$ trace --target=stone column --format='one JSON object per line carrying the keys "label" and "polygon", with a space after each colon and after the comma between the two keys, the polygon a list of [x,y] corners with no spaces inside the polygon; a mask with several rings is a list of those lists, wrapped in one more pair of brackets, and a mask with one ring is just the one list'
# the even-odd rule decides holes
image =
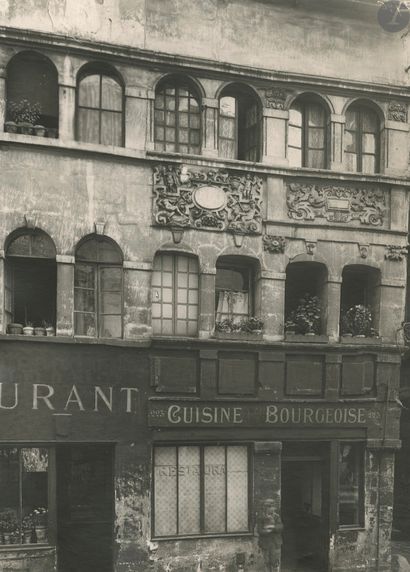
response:
{"label": "stone column", "polygon": [[262,160],[263,163],[278,166],[288,166],[287,149],[286,143],[287,141],[287,125],[289,117],[289,112],[282,109],[277,109],[265,108],[263,112],[263,126],[262,135],[263,139]]}
{"label": "stone column", "polygon": [[342,281],[340,277],[329,276],[326,286],[326,291],[324,293],[324,299],[326,303],[325,315],[326,327],[326,334],[331,342],[336,342],[339,340],[340,330],[340,315],[341,293],[341,285]]}
{"label": "stone column", "polygon": [[124,308],[123,327],[125,339],[133,339],[150,336],[152,334],[151,319],[151,305],[150,301],[152,265],[148,263],[124,261],[123,265],[124,269]]}
{"label": "stone column", "polygon": [[149,109],[151,102],[147,97],[146,90],[142,90],[134,87],[125,87],[125,147],[144,151],[145,147],[150,135],[149,125],[147,121],[149,114]]}
{"label": "stone column", "polygon": [[6,118],[6,70],[4,67],[0,67],[0,132],[4,132],[4,125]]}
{"label": "stone column", "polygon": [[75,257],[67,255],[56,255],[57,271],[57,290],[56,313],[56,335],[63,336],[73,336],[74,332],[74,273]]}
{"label": "stone column", "polygon": [[330,140],[328,143],[329,163],[329,167],[331,170],[342,171],[344,170],[344,139],[345,119],[345,115],[334,114],[330,114]]}
{"label": "stone column", "polygon": [[269,271],[262,271],[260,281],[261,311],[261,317],[264,322],[264,337],[266,340],[273,341],[283,340],[284,334],[285,290],[285,286],[286,274]]}
{"label": "stone column", "polygon": [[203,98],[202,103],[203,107],[202,116],[202,155],[209,157],[218,157],[218,119],[219,103],[218,99],[212,98]]}
{"label": "stone column", "polygon": [[146,131],[146,151],[152,151],[155,149],[154,136],[154,113],[155,93],[154,89],[147,92],[147,100],[146,127],[145,125]]}
{"label": "stone column", "polygon": [[63,141],[71,141],[75,140],[75,118],[76,96],[76,85],[75,82],[69,83],[59,84],[59,139]]}
{"label": "stone column", "polygon": [[0,333],[7,333],[7,324],[5,308],[5,294],[4,290],[5,280],[5,254],[4,250],[0,250],[0,301],[1,299],[0,308]]}
{"label": "stone column", "polygon": [[258,542],[263,561],[263,569],[257,569],[266,572],[279,572],[281,555],[282,533],[283,528],[281,520],[281,452],[282,444],[278,442],[254,442],[254,480],[256,519],[256,527],[259,538]]}
{"label": "stone column", "polygon": [[200,291],[199,289],[200,300],[199,309],[200,307],[199,324],[199,329],[198,334],[200,338],[209,338],[215,326],[215,285],[216,269],[208,269],[202,269],[200,276]]}

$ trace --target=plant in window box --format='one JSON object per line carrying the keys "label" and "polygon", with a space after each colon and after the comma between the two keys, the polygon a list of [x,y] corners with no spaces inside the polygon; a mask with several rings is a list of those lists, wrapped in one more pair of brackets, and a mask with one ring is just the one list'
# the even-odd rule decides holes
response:
{"label": "plant in window box", "polygon": [[34,335],[39,336],[46,336],[46,328],[43,326],[37,326],[35,327],[34,328]]}
{"label": "plant in window box", "polygon": [[30,513],[29,515],[25,516],[22,521],[22,527],[23,533],[22,535],[24,544],[28,544],[32,543],[32,539],[34,530],[34,522],[33,517]]}
{"label": "plant in window box", "polygon": [[37,125],[41,112],[41,105],[37,102],[31,102],[27,99],[22,99],[18,101],[10,101],[8,106],[10,115],[19,128],[20,133],[25,134],[32,134],[34,126]]}
{"label": "plant in window box", "polygon": [[263,327],[264,323],[260,318],[252,317],[248,317],[250,318],[245,319],[240,322],[240,331],[247,333],[255,334],[259,335],[262,334]]}
{"label": "plant in window box", "polygon": [[47,543],[47,517],[48,513],[47,509],[43,507],[39,507],[33,511],[35,530],[36,535],[37,543]]}
{"label": "plant in window box", "polygon": [[372,327],[373,321],[372,313],[369,307],[360,304],[350,307],[342,316],[341,324],[342,334],[345,336],[349,334],[358,337],[378,337],[378,332]]}
{"label": "plant in window box", "polygon": [[4,514],[0,521],[0,526],[2,531],[3,541],[4,544],[11,544],[13,541],[15,535],[14,534],[17,530],[17,522],[14,516],[10,514]]}
{"label": "plant in window box", "polygon": [[296,332],[296,325],[294,321],[290,319],[287,319],[285,323],[285,332],[288,334],[294,335]]}
{"label": "plant in window box", "polygon": [[23,328],[23,334],[26,335],[34,335],[34,328],[32,323],[30,322],[26,322],[26,324]]}
{"label": "plant in window box", "polygon": [[320,334],[321,322],[321,312],[320,301],[317,296],[311,296],[310,294],[306,294],[299,300],[297,308],[291,313],[288,321],[294,322],[297,334],[308,335],[315,335]]}
{"label": "plant in window box", "polygon": [[239,321],[229,318],[219,321],[215,323],[215,331],[224,334],[234,334],[234,337],[258,336],[262,334],[263,326],[263,322],[261,319],[254,317],[250,317]]}
{"label": "plant in window box", "polygon": [[9,325],[8,323],[7,329],[8,333],[12,335],[19,335],[23,333],[23,325],[18,323],[10,323]]}
{"label": "plant in window box", "polygon": [[55,336],[55,329],[49,322],[45,321],[43,321],[43,326],[45,330],[45,335],[48,336]]}

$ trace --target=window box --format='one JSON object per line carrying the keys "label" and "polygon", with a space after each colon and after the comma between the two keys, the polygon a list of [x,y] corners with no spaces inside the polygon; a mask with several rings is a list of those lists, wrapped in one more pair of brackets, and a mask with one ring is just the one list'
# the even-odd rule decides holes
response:
{"label": "window box", "polygon": [[253,333],[249,332],[227,332],[215,331],[213,337],[220,339],[231,340],[235,340],[258,341],[263,341],[263,332],[258,333],[254,332]]}
{"label": "window box", "polygon": [[312,334],[314,335],[308,334],[299,334],[288,332],[285,335],[285,340],[290,342],[313,343],[328,343],[329,339],[328,335]]}
{"label": "window box", "polygon": [[360,345],[378,345],[383,343],[382,337],[378,337],[354,336],[348,336],[342,335],[340,338],[340,342],[345,344]]}

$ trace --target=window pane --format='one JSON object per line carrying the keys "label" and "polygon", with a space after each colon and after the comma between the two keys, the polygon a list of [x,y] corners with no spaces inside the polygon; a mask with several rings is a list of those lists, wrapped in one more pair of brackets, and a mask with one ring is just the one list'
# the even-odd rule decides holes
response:
{"label": "window pane", "polygon": [[248,454],[247,447],[243,446],[234,446],[232,447],[227,447],[227,516],[228,519],[227,526],[227,532],[246,531],[248,528]]}
{"label": "window pane", "polygon": [[162,536],[173,535],[177,533],[177,481],[176,476],[177,472],[176,459],[176,447],[157,447],[155,450],[154,494],[155,536]]}
{"label": "window pane", "polygon": [[4,522],[3,529],[3,537],[5,545],[11,543],[11,535],[16,535],[17,531],[19,514],[19,454],[18,449],[6,447],[0,449],[0,519]]}
{"label": "window pane", "polygon": [[92,337],[96,337],[96,331],[95,314],[86,314],[75,312],[74,316],[75,320],[75,331],[76,335],[82,335]]}
{"label": "window pane", "polygon": [[311,127],[323,127],[325,124],[325,112],[322,105],[314,103],[310,103],[307,105],[308,125]]}
{"label": "window pane", "polygon": [[347,131],[346,130],[344,140],[345,138],[345,150],[348,152],[356,153],[356,132]]}
{"label": "window pane", "polygon": [[220,115],[224,117],[235,118],[236,114],[236,100],[234,97],[226,96],[221,98],[220,99]]}
{"label": "window pane", "polygon": [[78,111],[77,138],[79,141],[93,143],[99,143],[99,111],[79,108]]}
{"label": "window pane", "polygon": [[319,149],[323,149],[324,147],[324,139],[325,133],[324,129],[316,128],[310,128],[308,134],[308,143],[310,148]]}
{"label": "window pane", "polygon": [[102,99],[101,106],[103,109],[121,111],[122,109],[122,88],[120,84],[113,78],[108,76],[102,76]]}
{"label": "window pane", "polygon": [[34,524],[34,531],[30,537],[32,542],[43,543],[47,543],[48,507],[48,453],[47,449],[41,448],[25,448],[21,450],[22,460],[22,504],[23,528],[24,532],[29,529],[30,519]]}
{"label": "window pane", "polygon": [[219,137],[233,139],[235,139],[235,128],[236,124],[235,119],[228,118],[224,117],[220,117],[219,122]]}
{"label": "window pane", "polygon": [[100,336],[107,338],[121,338],[122,332],[122,316],[113,316],[107,315],[109,316],[100,316]]}
{"label": "window pane", "polygon": [[204,508],[205,532],[225,532],[226,528],[225,517],[226,503],[225,468],[225,447],[217,446],[213,447],[204,447]]}
{"label": "window pane", "polygon": [[356,172],[357,170],[357,155],[352,153],[345,153],[345,166],[348,171],[352,172]]}
{"label": "window pane", "polygon": [[219,156],[222,157],[229,159],[233,159],[236,158],[236,140],[220,139],[219,142]]}
{"label": "window pane", "polygon": [[292,126],[293,125],[289,125],[288,136],[288,145],[293,147],[300,148],[302,147],[302,132],[301,128]]}
{"label": "window pane", "polygon": [[366,133],[362,135],[362,151],[363,153],[367,153],[374,154],[376,150],[376,138],[374,134],[368,133]]}
{"label": "window pane", "polygon": [[360,525],[362,491],[360,489],[362,485],[362,449],[359,443],[340,443],[339,468],[339,524],[343,526],[356,526]]}
{"label": "window pane", "polygon": [[93,75],[89,75],[82,79],[79,85],[79,89],[78,104],[81,106],[88,107],[99,108],[100,104],[100,76],[98,73]]}
{"label": "window pane", "polygon": [[100,309],[103,314],[121,314],[122,298],[121,293],[117,292],[106,292],[101,294],[101,309]]}
{"label": "window pane", "polygon": [[122,291],[122,268],[101,268],[100,273],[100,283],[102,291]]}
{"label": "window pane", "polygon": [[95,284],[94,279],[95,281],[95,276],[94,267],[80,264],[76,264],[75,269],[75,287],[89,288],[93,289]]}
{"label": "window pane", "polygon": [[346,113],[346,125],[345,123],[346,130],[350,130],[353,131],[357,129],[357,114],[355,111],[349,110]]}
{"label": "window pane", "polygon": [[105,145],[122,146],[122,114],[115,112],[109,112],[103,111],[101,115],[101,144]]}
{"label": "window pane", "polygon": [[75,294],[74,305],[75,311],[94,312],[95,310],[95,290],[89,290],[81,289],[75,288]]}
{"label": "window pane", "polygon": [[363,155],[362,158],[362,172],[365,173],[371,174],[376,172],[376,161],[375,156],[371,155]]}
{"label": "window pane", "polygon": [[366,132],[376,133],[378,130],[378,119],[376,113],[373,112],[369,110],[363,110],[361,116],[362,114],[362,130]]}
{"label": "window pane", "polygon": [[292,167],[301,167],[302,165],[302,151],[303,150],[290,147],[288,149],[288,153],[289,165]]}
{"label": "window pane", "polygon": [[302,112],[300,107],[298,104],[294,104],[289,111],[289,123],[290,125],[302,127]]}
{"label": "window pane", "polygon": [[179,515],[179,534],[194,534],[200,532],[200,452],[199,447],[178,447],[179,458],[178,471],[179,481],[178,485]]}
{"label": "window pane", "polygon": [[309,150],[307,160],[307,167],[319,169],[324,169],[325,167],[325,156],[324,151],[318,150]]}

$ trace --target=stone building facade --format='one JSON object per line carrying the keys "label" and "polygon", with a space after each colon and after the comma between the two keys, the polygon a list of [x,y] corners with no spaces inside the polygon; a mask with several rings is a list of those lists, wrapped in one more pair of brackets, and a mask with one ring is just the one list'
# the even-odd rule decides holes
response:
{"label": "stone building facade", "polygon": [[293,572],[299,566],[316,571],[389,570],[395,452],[400,444],[398,394],[405,298],[408,219],[408,106],[405,37],[384,31],[377,22],[376,7],[363,2],[229,0],[185,1],[54,0],[43,2],[6,0],[0,7],[0,150],[2,190],[0,197],[0,323],[0,569],[35,572],[244,570]]}

